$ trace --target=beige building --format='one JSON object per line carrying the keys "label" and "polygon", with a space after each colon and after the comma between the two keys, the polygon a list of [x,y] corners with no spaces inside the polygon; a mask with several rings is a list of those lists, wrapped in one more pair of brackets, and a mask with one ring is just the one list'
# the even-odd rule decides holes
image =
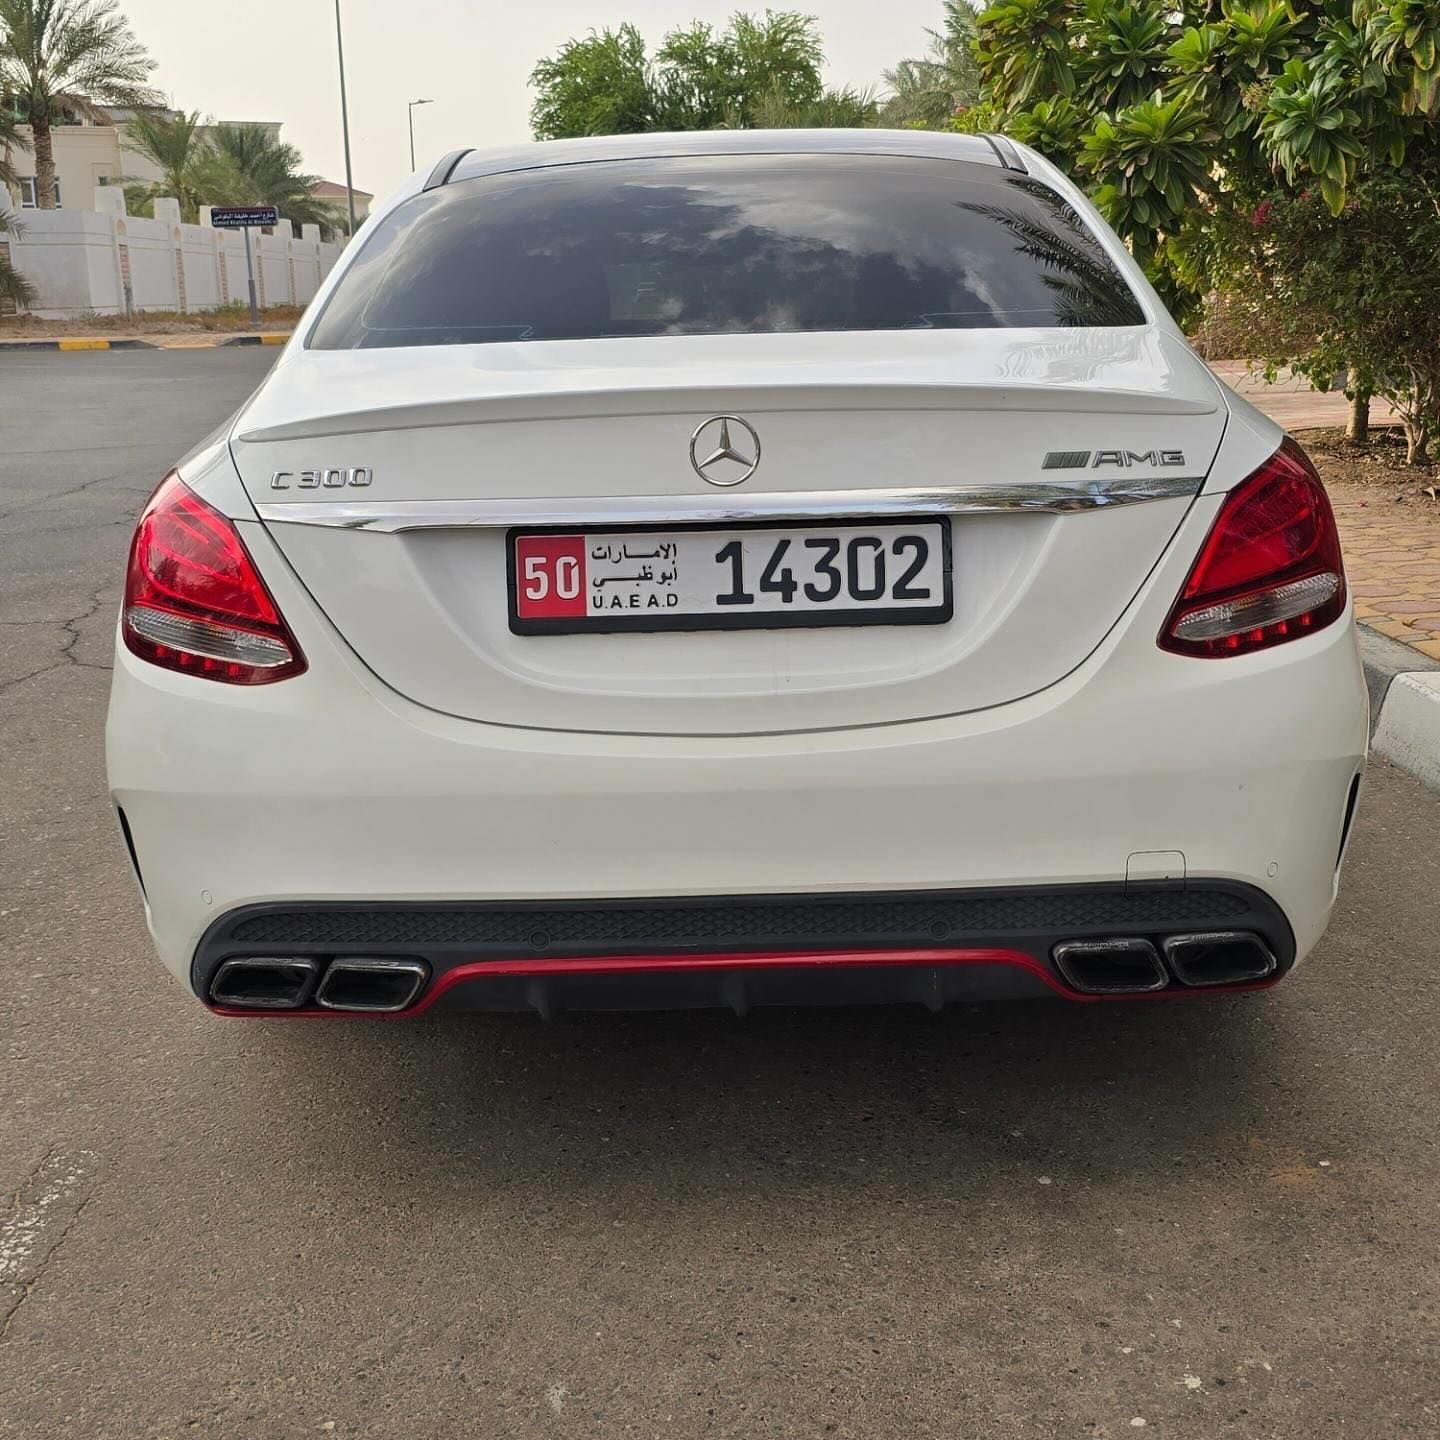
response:
{"label": "beige building", "polygon": [[[319,203],[334,214],[337,229],[342,235],[348,228],[347,188],[342,184],[322,179],[311,187],[310,194]],[[369,216],[371,204],[374,197],[372,193],[356,189],[353,192],[357,226]]]}
{"label": "beige building", "polygon": [[[95,186],[132,180],[147,181],[162,178],[155,164],[127,147],[125,127],[127,112],[118,109],[110,112],[114,123],[104,125],[88,123],[57,125],[52,130],[52,143],[57,175],[57,203],[60,208],[92,209]],[[8,159],[21,178],[14,200],[23,209],[36,207],[34,149],[11,150]],[[257,122],[274,137],[278,137],[281,127],[279,122]],[[17,130],[28,147],[31,140],[30,126],[21,125]],[[201,127],[202,135],[212,127]]]}

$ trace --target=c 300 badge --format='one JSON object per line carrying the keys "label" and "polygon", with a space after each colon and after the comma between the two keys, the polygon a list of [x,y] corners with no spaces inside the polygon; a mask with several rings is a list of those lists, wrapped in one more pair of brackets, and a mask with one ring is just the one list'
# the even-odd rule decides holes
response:
{"label": "c 300 badge", "polygon": [[370,486],[373,479],[373,470],[367,467],[307,469],[294,472],[284,471],[273,472],[270,481],[270,488],[275,490],[358,487]]}

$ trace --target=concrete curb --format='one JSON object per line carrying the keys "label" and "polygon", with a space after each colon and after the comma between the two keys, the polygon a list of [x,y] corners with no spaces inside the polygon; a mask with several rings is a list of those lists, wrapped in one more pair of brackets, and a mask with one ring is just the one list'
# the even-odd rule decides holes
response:
{"label": "concrete curb", "polygon": [[1362,625],[1358,627],[1361,653],[1371,704],[1372,750],[1419,779],[1426,786],[1440,791],[1440,665],[1409,647]]}
{"label": "concrete curb", "polygon": [[0,340],[0,352],[35,351],[84,352],[145,349],[156,350],[203,350],[233,346],[280,346],[288,342],[292,332],[228,335],[219,332],[209,336],[196,335],[116,338],[64,337],[57,338]]}
{"label": "concrete curb", "polygon": [[0,351],[21,351],[28,350],[73,352],[160,348],[154,342],[139,338],[126,338],[110,339],[77,337],[48,339],[0,340]]}

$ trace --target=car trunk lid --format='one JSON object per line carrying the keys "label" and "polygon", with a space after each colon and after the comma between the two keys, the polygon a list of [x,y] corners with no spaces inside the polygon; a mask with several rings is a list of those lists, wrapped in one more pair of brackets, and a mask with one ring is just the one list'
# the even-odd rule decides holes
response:
{"label": "car trunk lid", "polygon": [[[681,734],[747,733],[883,723],[997,706],[1054,683],[1099,645],[1162,553],[1217,452],[1226,414],[1214,379],[1176,336],[1141,328],[707,336],[329,352],[292,351],[236,422],[231,449],[248,492],[287,560],[358,655],[388,684],[422,705],[477,720],[560,729]],[[948,623],[599,634],[516,634],[510,625],[511,529],[637,526],[652,536],[676,525],[820,525],[939,515],[949,527],[954,609]],[[759,440],[756,470],[736,486],[710,485],[691,463],[691,437],[708,419],[739,416]]]}

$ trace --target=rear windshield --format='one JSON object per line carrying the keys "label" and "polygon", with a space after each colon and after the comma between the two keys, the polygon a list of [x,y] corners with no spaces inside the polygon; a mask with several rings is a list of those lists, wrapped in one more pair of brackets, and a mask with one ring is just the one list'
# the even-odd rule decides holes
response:
{"label": "rear windshield", "polygon": [[330,349],[702,334],[1135,325],[1145,321],[1134,295],[1077,214],[1047,186],[1031,177],[968,162],[861,155],[752,155],[595,162],[482,177],[439,188],[403,204],[381,223],[328,302],[309,345]]}

